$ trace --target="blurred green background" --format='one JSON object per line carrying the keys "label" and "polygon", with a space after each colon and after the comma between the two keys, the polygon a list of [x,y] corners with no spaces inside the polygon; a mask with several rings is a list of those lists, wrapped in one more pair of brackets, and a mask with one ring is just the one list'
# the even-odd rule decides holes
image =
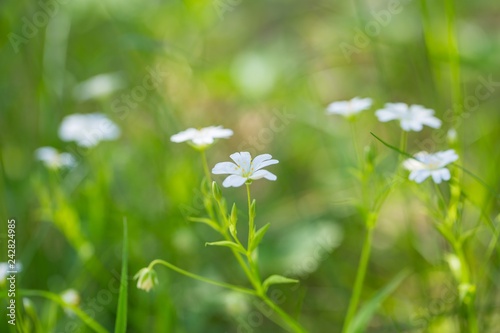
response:
{"label": "blurred green background", "polygon": [[[114,291],[121,265],[122,219],[128,219],[130,238],[129,269],[131,276],[154,259],[163,258],[187,270],[219,280],[243,285],[247,282],[227,249],[204,247],[205,242],[219,240],[206,226],[188,223],[186,216],[205,216],[197,192],[204,173],[198,154],[187,145],[170,143],[170,136],[186,128],[219,125],[235,130],[233,138],[219,142],[207,152],[210,167],[237,151],[271,154],[281,162],[269,169],[278,176],[277,182],[257,181],[251,186],[257,202],[257,226],[273,223],[260,249],[262,275],[290,274],[302,280],[299,287],[280,287],[286,296],[282,306],[312,332],[340,332],[350,295],[365,230],[355,204],[359,193],[351,172],[355,159],[347,121],[324,114],[327,103],[357,96],[374,98],[375,106],[361,115],[358,127],[360,143],[375,147],[381,176],[394,169],[398,156],[371,138],[370,131],[397,145],[400,131],[396,123],[379,124],[372,111],[388,102],[418,103],[434,109],[443,122],[442,130],[410,133],[408,152],[447,149],[446,134],[452,123],[446,112],[454,107],[452,72],[450,68],[447,5],[453,1],[407,1],[394,5],[393,1],[233,1],[45,0],[39,1],[3,1],[0,5],[0,67],[5,79],[0,80],[1,208],[1,262],[7,259],[6,241],[7,218],[17,219],[17,258],[23,265],[17,287],[61,292],[72,287],[80,292],[80,307],[109,330],[113,329],[118,294]],[[374,247],[362,299],[366,300],[405,267],[414,272],[382,306],[370,324],[368,332],[458,332],[453,280],[442,257],[448,250],[440,235],[433,229],[416,185],[408,183],[389,197],[375,233]],[[500,7],[495,0],[468,1],[454,1],[456,18],[452,25],[458,44],[464,116],[455,126],[463,145],[461,164],[478,175],[498,193],[500,182],[500,110]],[[130,279],[128,332],[276,332],[282,329],[257,313],[252,300],[192,280],[158,267],[160,286],[149,294],[137,289]],[[495,332],[500,324],[499,257],[496,253],[487,264],[480,259],[492,235],[487,227],[480,227],[470,252],[477,272],[489,267],[479,283],[478,304],[481,332]],[[104,112],[123,130],[120,138],[87,150],[60,140],[57,133],[62,118],[70,113]],[[81,322],[44,299],[31,298],[46,332],[88,332]],[[465,223],[476,224],[482,207],[485,214],[495,217],[500,206],[480,184],[465,176],[465,188],[473,203],[463,208]],[[77,155],[78,165],[68,172],[51,172],[33,157],[36,148],[48,145]],[[236,202],[245,216],[246,195],[243,188],[223,190],[229,202]],[[152,74],[159,83],[139,98],[125,101]],[[4,314],[6,297],[2,297],[0,331],[9,331]]]}

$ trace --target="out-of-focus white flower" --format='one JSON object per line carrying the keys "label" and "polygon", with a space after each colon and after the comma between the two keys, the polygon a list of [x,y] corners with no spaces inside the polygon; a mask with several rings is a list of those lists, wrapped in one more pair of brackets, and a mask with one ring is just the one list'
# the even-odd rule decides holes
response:
{"label": "out-of-focus white flower", "polygon": [[63,301],[67,304],[74,306],[78,306],[78,305],[80,302],[80,296],[77,290],[73,289],[67,289],[61,293],[61,297]]}
{"label": "out-of-focus white flower", "polygon": [[41,161],[49,168],[53,169],[57,169],[65,167],[73,167],[76,163],[75,158],[69,153],[64,152],[60,154],[55,148],[51,147],[41,147],[36,150],[35,153],[36,158]]}
{"label": "out-of-focus white flower", "polygon": [[269,154],[264,154],[256,156],[253,161],[249,152],[238,152],[231,155],[230,156],[235,163],[231,162],[223,162],[216,164],[212,170],[212,174],[230,174],[230,176],[225,179],[223,183],[223,187],[238,187],[249,181],[264,178],[273,181],[277,179],[277,176],[266,170],[262,170],[263,167],[279,163],[279,161],[271,158],[273,157]]}
{"label": "out-of-focus white flower", "polygon": [[83,101],[90,99],[107,95],[124,87],[124,81],[122,73],[106,73],[94,76],[80,83],[74,88],[73,93],[74,97],[78,100]]}
{"label": "out-of-focus white flower", "polygon": [[326,110],[328,114],[336,114],[341,115],[345,117],[350,117],[361,112],[362,111],[370,108],[372,104],[372,98],[363,98],[355,97],[348,101],[340,101],[329,104]]}
{"label": "out-of-focus white flower", "polygon": [[434,128],[439,128],[441,125],[441,120],[433,116],[435,111],[431,109],[427,109],[420,105],[408,105],[404,103],[386,103],[384,108],[376,111],[377,118],[382,122],[387,122],[393,120],[399,120],[401,128],[405,131],[421,131],[424,125]]}
{"label": "out-of-focus white flower", "polygon": [[432,154],[425,152],[420,152],[414,155],[414,159],[408,159],[403,162],[403,166],[410,171],[409,179],[421,184],[426,179],[431,176],[434,182],[438,184],[443,181],[447,181],[451,178],[450,172],[445,166],[455,161],[459,158],[453,149],[449,150],[443,151]]}
{"label": "out-of-focus white flower", "polygon": [[9,272],[20,272],[22,269],[22,264],[18,263],[15,265],[8,264],[7,262],[1,262],[0,265],[0,286],[1,286],[5,285],[7,277],[9,276]]}
{"label": "out-of-focus white flower", "polygon": [[203,149],[210,145],[214,143],[216,139],[223,138],[228,138],[233,135],[233,131],[229,129],[226,129],[221,126],[209,126],[211,127],[200,128],[202,129],[189,128],[176,134],[171,137],[171,141],[178,143],[186,141],[194,147],[198,149]]}
{"label": "out-of-focus white flower", "polygon": [[145,291],[148,292],[152,289],[157,285],[159,284],[157,274],[155,270],[148,267],[141,269],[134,277],[134,279],[137,279],[137,288]]}
{"label": "out-of-focus white flower", "polygon": [[449,144],[452,145],[456,143],[457,141],[458,136],[457,131],[453,128],[452,128],[448,130],[447,135],[447,139]]}
{"label": "out-of-focus white flower", "polygon": [[120,130],[118,126],[104,114],[98,113],[93,113],[91,114],[73,114],[65,117],[62,122],[59,128],[59,137],[64,141],[75,141],[79,146],[86,147],[92,147],[96,145],[101,141],[116,140],[120,135]]}

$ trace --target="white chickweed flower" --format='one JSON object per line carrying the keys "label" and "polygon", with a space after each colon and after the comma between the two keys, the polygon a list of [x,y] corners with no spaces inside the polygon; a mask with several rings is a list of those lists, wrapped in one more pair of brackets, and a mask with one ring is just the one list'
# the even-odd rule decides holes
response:
{"label": "white chickweed flower", "polygon": [[75,141],[79,146],[86,147],[91,147],[95,146],[102,141],[109,141],[117,139],[120,135],[120,130],[118,126],[104,114],[98,113],[94,113],[90,114],[74,114],[66,116],[63,120],[59,128],[59,137],[64,141]]}
{"label": "white chickweed flower", "polygon": [[134,277],[134,279],[137,279],[137,288],[145,291],[148,292],[152,289],[157,285],[159,284],[157,274],[155,270],[148,267],[141,269]]}
{"label": "white chickweed flower", "polygon": [[442,181],[447,181],[451,178],[450,172],[445,166],[455,161],[459,158],[453,149],[449,150],[443,151],[432,154],[425,152],[420,152],[414,155],[414,159],[408,159],[403,162],[403,166],[410,171],[409,179],[421,184],[426,179],[431,176],[434,182],[438,184]]}
{"label": "white chickweed flower", "polygon": [[362,111],[370,108],[372,104],[372,98],[363,98],[355,97],[348,101],[340,101],[329,104],[326,110],[328,114],[336,114],[341,115],[345,117],[350,117],[361,112]]}
{"label": "white chickweed flower", "polygon": [[271,158],[273,157],[269,154],[264,154],[256,156],[253,161],[249,152],[238,152],[231,155],[230,156],[235,163],[229,162],[223,162],[216,164],[212,170],[212,174],[230,174],[224,181],[222,185],[225,187],[238,187],[247,182],[258,179],[265,178],[273,181],[277,179],[277,176],[266,170],[262,170],[263,167],[279,163],[279,161]]}
{"label": "white chickweed flower", "polygon": [[60,294],[60,295],[64,303],[74,306],[78,306],[78,305],[80,302],[80,296],[77,290],[73,289],[68,289],[64,291]]}
{"label": "white chickweed flower", "polygon": [[176,134],[171,137],[171,141],[176,143],[187,142],[195,148],[198,149],[204,149],[214,143],[216,139],[223,138],[228,138],[233,135],[233,131],[229,129],[226,129],[221,126],[209,126],[211,127],[200,128],[202,129],[189,128]]}
{"label": "white chickweed flower", "polygon": [[439,128],[441,125],[441,120],[433,116],[434,114],[434,110],[425,108],[420,105],[408,105],[404,103],[386,103],[384,108],[376,111],[377,118],[382,122],[387,122],[393,120],[399,120],[401,128],[405,131],[421,131],[424,125],[434,128]]}
{"label": "white chickweed flower", "polygon": [[65,167],[73,167],[76,163],[75,158],[70,153],[62,152],[64,153],[57,152],[59,151],[52,147],[41,147],[36,150],[35,153],[36,158],[41,161],[49,168],[53,169],[57,169]]}

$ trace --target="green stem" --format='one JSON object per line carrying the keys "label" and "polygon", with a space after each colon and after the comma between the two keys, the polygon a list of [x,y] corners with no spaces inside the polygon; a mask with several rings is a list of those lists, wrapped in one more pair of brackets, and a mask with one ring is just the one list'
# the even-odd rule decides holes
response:
{"label": "green stem", "polygon": [[249,223],[248,242],[248,246],[250,249],[251,243],[252,239],[253,241],[254,231],[254,217],[251,210],[251,201],[250,184],[246,182],[247,198],[248,207]]}
{"label": "green stem", "polygon": [[155,265],[160,264],[165,266],[171,269],[176,272],[197,280],[217,286],[229,289],[251,295],[256,295],[255,291],[250,289],[245,288],[222,282],[219,282],[214,280],[208,279],[202,276],[189,272],[169,263],[168,261],[157,259],[152,261],[148,267],[148,268],[152,270]]}
{"label": "green stem", "polygon": [[356,312],[360,299],[361,293],[365,278],[369,259],[370,258],[374,224],[373,225],[370,221],[367,225],[367,231],[362,250],[353,291],[350,301],[346,317],[342,331],[343,333],[347,332]]}
{"label": "green stem", "polygon": [[355,149],[357,164],[359,169],[362,170],[363,166],[362,161],[362,155],[359,146],[357,138],[356,119],[349,119],[350,126],[354,149]]}
{"label": "green stem", "polygon": [[299,333],[304,333],[307,331],[291,317],[278,306],[270,299],[265,295],[260,296],[260,297],[274,312],[278,314],[283,321],[287,324],[289,328],[291,328],[294,332]]}
{"label": "green stem", "polygon": [[206,179],[207,179],[209,185],[210,183],[211,185],[212,180],[210,171],[209,170],[208,163],[206,155],[205,150],[201,150],[200,152],[202,160],[203,167]]}
{"label": "green stem", "polygon": [[78,307],[64,302],[60,296],[56,294],[47,291],[37,290],[21,290],[20,293],[23,296],[42,297],[52,301],[59,305],[63,308],[68,308],[78,317],[89,327],[98,333],[109,333],[106,329],[93,319],[87,314]]}

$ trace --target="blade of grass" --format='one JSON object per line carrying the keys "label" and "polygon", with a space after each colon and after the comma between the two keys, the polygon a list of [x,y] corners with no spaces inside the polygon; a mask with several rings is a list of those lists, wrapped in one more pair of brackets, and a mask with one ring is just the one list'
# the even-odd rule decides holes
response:
{"label": "blade of grass", "polygon": [[373,316],[376,312],[380,305],[401,283],[410,273],[408,270],[403,270],[395,277],[383,288],[376,293],[373,298],[364,305],[356,315],[353,320],[347,331],[349,333],[360,333],[365,332],[366,327]]}
{"label": "blade of grass", "polygon": [[126,333],[127,321],[127,309],[128,287],[128,283],[127,279],[128,275],[128,238],[127,221],[124,216],[123,223],[123,241],[122,262],[122,266],[119,297],[118,301],[117,314],[115,326],[115,333]]}

